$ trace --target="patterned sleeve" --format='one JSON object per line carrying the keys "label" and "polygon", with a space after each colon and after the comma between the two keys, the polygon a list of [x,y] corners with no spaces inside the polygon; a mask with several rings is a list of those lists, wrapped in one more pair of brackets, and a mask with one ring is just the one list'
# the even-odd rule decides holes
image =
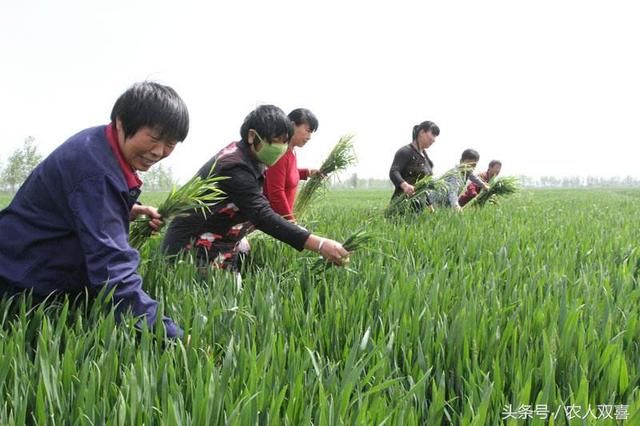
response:
{"label": "patterned sleeve", "polygon": [[231,178],[222,182],[221,186],[231,200],[247,217],[250,222],[258,229],[281,241],[286,243],[300,251],[304,249],[304,244],[311,233],[285,219],[273,210],[255,177],[249,170],[242,166],[238,166],[227,170],[227,175]]}

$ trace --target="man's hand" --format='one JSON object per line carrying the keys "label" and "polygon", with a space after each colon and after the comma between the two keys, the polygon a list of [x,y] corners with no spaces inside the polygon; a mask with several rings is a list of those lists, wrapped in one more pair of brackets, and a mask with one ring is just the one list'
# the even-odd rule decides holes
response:
{"label": "man's hand", "polygon": [[158,212],[155,207],[136,204],[135,203],[131,210],[130,215],[130,219],[133,220],[142,215],[145,215],[150,218],[149,225],[154,231],[158,231],[163,224],[162,217]]}

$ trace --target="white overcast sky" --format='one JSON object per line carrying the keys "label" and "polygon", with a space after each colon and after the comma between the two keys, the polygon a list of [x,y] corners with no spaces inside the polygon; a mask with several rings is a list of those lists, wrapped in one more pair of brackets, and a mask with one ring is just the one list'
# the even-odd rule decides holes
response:
{"label": "white overcast sky", "polygon": [[116,97],[135,81],[150,79],[173,86],[188,104],[192,128],[186,141],[165,162],[182,180],[191,176],[202,163],[228,142],[239,139],[239,128],[246,114],[258,104],[275,103],[287,112],[296,107],[308,107],[319,117],[320,129],[299,155],[300,166],[316,166],[343,133],[356,133],[359,165],[353,170],[363,177],[385,178],[395,150],[410,142],[411,126],[424,120],[436,121],[442,133],[430,151],[438,175],[455,164],[462,150],[471,147],[481,152],[481,168],[492,158],[502,159],[504,174],[537,176],[546,175],[640,176],[640,143],[636,129],[640,121],[640,7],[632,1],[504,1],[318,1],[136,1],[4,0],[0,5],[0,132],[2,140],[1,162],[30,135],[35,136],[41,151],[46,154],[80,129],[106,123]]}

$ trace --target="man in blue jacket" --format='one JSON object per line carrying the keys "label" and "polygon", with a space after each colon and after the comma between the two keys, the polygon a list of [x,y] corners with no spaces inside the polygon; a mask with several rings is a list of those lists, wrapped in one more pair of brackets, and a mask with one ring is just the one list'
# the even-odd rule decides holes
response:
{"label": "man in blue jacket", "polygon": [[[36,298],[43,298],[53,293],[79,294],[86,289],[94,296],[102,290],[112,291],[118,319],[126,312],[143,317],[151,327],[156,321],[158,303],[142,290],[142,278],[138,275],[139,253],[130,246],[128,240],[129,221],[143,213],[152,218],[150,226],[157,227],[161,219],[156,210],[136,203],[142,183],[135,172],[147,170],[154,164],[171,154],[177,142],[185,140],[189,127],[189,115],[185,104],[172,88],[151,82],[142,82],[134,85],[119,97],[113,108],[109,125],[86,129],[68,139],[39,164],[21,187],[8,207],[0,212],[0,296],[30,290]],[[180,337],[183,331],[167,317],[162,319],[168,337]]]}

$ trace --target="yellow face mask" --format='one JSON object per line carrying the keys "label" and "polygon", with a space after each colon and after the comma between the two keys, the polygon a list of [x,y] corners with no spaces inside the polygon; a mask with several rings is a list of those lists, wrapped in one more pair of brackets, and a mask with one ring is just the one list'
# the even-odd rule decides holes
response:
{"label": "yellow face mask", "polygon": [[255,149],[256,156],[260,162],[264,163],[268,166],[273,166],[286,152],[288,148],[288,143],[269,143],[262,139],[260,135],[256,131],[255,133],[256,137],[258,138],[261,144],[260,150]]}

